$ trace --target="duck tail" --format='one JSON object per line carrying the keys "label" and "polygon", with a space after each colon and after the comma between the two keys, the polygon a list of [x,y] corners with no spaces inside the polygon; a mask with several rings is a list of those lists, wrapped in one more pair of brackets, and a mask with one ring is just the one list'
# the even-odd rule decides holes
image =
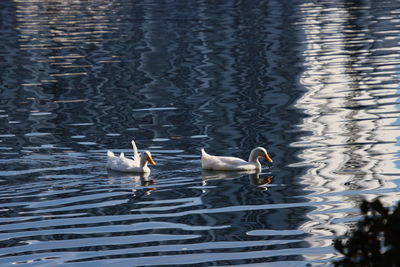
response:
{"label": "duck tail", "polygon": [[211,156],[204,150],[204,149],[203,147],[201,150],[201,157],[204,158]]}
{"label": "duck tail", "polygon": [[115,155],[112,151],[107,151],[107,156],[108,158],[112,158],[116,156]]}
{"label": "duck tail", "polygon": [[134,154],[133,158],[134,160],[138,160],[140,157],[139,153],[138,152],[138,151],[135,141],[132,139],[131,143],[133,148],[133,154]]}
{"label": "duck tail", "polygon": [[210,156],[204,149],[203,147],[201,150],[201,163],[202,169],[208,169],[208,165],[210,157]]}

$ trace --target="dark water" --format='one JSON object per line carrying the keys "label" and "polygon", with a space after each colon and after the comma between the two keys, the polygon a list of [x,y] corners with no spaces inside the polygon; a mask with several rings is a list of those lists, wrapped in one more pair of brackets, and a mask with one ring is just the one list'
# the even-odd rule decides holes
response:
{"label": "dark water", "polygon": [[[253,1],[114,1],[8,0],[0,2],[0,215],[0,265],[45,266],[150,266],[154,265],[239,266],[286,266],[328,265],[338,256],[332,247],[332,239],[345,233],[359,218],[357,204],[364,198],[371,199],[379,196],[389,206],[399,201],[399,81],[400,2],[396,1]],[[247,157],[250,150],[257,146],[265,146],[274,160],[272,168],[266,167],[260,174],[206,173],[200,170],[200,149],[204,147],[209,153]],[[133,137],[141,150],[150,149],[157,163],[148,177],[108,172],[105,168],[107,150],[133,155],[129,143]]]}

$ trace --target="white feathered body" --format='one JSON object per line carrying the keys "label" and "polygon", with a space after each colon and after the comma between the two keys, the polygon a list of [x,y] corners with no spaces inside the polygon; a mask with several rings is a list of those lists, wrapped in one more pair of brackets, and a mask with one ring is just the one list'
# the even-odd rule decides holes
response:
{"label": "white feathered body", "polygon": [[126,158],[123,152],[121,153],[119,157],[115,155],[112,151],[107,151],[107,162],[106,167],[112,170],[121,172],[140,173],[150,173],[150,169],[147,165],[148,161],[155,166],[155,163],[149,151],[145,151],[144,154],[138,153],[137,147],[133,139],[131,142],[133,149],[133,155],[132,159]]}
{"label": "white feathered body", "polygon": [[107,168],[108,168],[115,171],[123,172],[127,172],[144,173],[150,172],[150,168],[146,164],[142,164],[144,166],[141,166],[141,161],[140,159],[130,159],[125,157],[123,152],[121,153],[119,157],[115,155],[112,151],[108,151],[107,154]]}
{"label": "white feathered body", "polygon": [[261,170],[261,164],[256,160],[253,162],[249,162],[239,158],[227,156],[218,156],[210,155],[202,149],[202,153],[201,160],[202,168],[206,170],[232,171],[240,171]]}

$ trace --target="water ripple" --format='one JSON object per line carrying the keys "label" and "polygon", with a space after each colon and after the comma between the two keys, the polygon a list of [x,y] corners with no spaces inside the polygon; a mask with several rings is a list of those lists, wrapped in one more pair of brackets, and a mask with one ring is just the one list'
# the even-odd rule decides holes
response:
{"label": "water ripple", "polygon": [[[221,2],[149,1],[134,2],[125,0],[99,1],[15,1],[0,1],[1,26],[0,55],[1,80],[0,89],[0,216],[0,265],[64,266],[157,266],[161,265],[280,266],[329,265],[337,255],[332,246],[332,239],[345,233],[360,218],[357,206],[362,199],[380,197],[388,206],[399,200],[398,105],[399,95],[398,54],[400,5],[396,2],[268,1]],[[250,150],[257,146],[266,146],[274,161],[273,167],[265,165],[261,173],[208,173],[201,171],[200,148],[206,148],[209,152],[247,158]],[[107,149],[132,157],[131,139],[136,139],[140,152],[150,150],[157,164],[148,175],[114,173],[105,169]]]}

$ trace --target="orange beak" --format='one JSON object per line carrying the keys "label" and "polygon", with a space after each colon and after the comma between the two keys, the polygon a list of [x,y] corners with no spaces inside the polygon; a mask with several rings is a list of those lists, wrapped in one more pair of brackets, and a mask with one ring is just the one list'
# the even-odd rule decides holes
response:
{"label": "orange beak", "polygon": [[265,158],[268,162],[272,163],[273,161],[268,154],[265,154]]}
{"label": "orange beak", "polygon": [[149,155],[148,160],[152,165],[156,165],[156,164],[152,157],[150,156]]}

